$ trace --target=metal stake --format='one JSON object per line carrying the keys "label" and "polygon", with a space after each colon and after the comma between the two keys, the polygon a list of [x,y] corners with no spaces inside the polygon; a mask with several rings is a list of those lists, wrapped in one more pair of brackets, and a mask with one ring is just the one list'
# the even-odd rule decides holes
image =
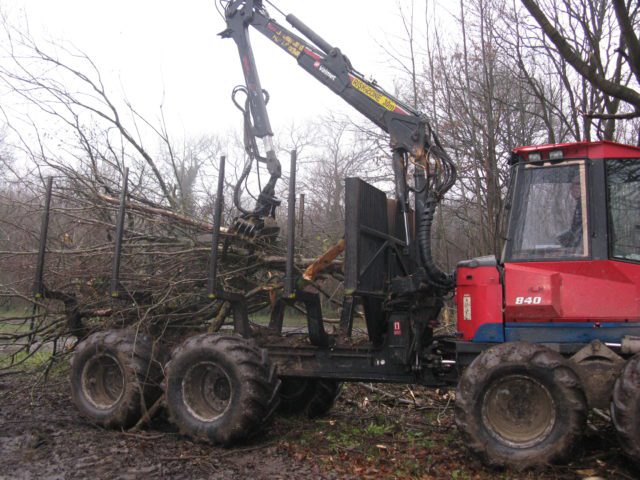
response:
{"label": "metal stake", "polygon": [[291,150],[290,176],[289,181],[288,204],[287,231],[287,246],[286,267],[285,286],[284,291],[285,297],[291,298],[295,298],[294,260],[295,246],[295,226],[296,222],[295,213],[296,189],[296,172],[297,154],[296,150]]}
{"label": "metal stake", "polygon": [[212,242],[210,260],[210,264],[208,284],[208,297],[212,299],[216,299],[217,281],[217,269],[218,251],[220,232],[223,202],[223,196],[224,180],[226,157],[221,155],[220,160],[218,182],[215,202],[214,207],[214,224],[212,236]]}
{"label": "metal stake", "polygon": [[110,293],[111,297],[116,298],[119,296],[119,281],[120,265],[124,228],[124,224],[126,209],[126,199],[128,187],[128,175],[129,171],[126,167],[124,170],[123,183],[121,190],[120,199],[116,224],[116,237],[111,279],[110,288]]}
{"label": "metal stake", "polygon": [[[43,279],[45,258],[47,238],[50,215],[50,208],[52,193],[53,177],[48,177],[46,185],[45,202],[41,226],[39,248],[36,267],[36,271],[33,292],[35,300],[44,298],[44,284]],[[38,304],[34,301],[32,309],[27,347],[26,352],[30,353],[31,346],[33,342],[34,336],[35,317],[38,312]]]}
{"label": "metal stake", "polygon": [[299,248],[303,248],[304,230],[304,221],[305,199],[305,194],[301,193],[299,197],[298,218],[298,230],[299,244]]}
{"label": "metal stake", "polygon": [[43,298],[44,290],[43,280],[45,256],[50,214],[50,207],[52,192],[53,177],[48,177],[46,185],[45,203],[41,226],[39,249],[38,253],[36,269],[36,273],[33,291],[35,299]]}

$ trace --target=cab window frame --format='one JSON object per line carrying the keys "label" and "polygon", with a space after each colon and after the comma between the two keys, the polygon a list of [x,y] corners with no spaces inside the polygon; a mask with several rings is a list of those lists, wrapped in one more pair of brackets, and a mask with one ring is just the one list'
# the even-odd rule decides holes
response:
{"label": "cab window frame", "polygon": [[[509,217],[506,242],[503,252],[503,263],[545,263],[561,261],[586,261],[592,259],[593,253],[591,238],[591,231],[593,227],[591,219],[591,199],[589,193],[589,187],[591,178],[589,159],[581,157],[579,158],[564,159],[560,161],[548,161],[520,162],[514,170],[513,190],[519,194],[514,196]],[[530,169],[539,168],[549,169],[566,167],[573,165],[579,165],[580,180],[582,219],[583,224],[582,241],[583,255],[562,255],[537,258],[528,256],[516,256],[515,245],[518,227],[517,217],[521,215],[526,207],[526,197],[523,190],[525,186],[525,172]]]}

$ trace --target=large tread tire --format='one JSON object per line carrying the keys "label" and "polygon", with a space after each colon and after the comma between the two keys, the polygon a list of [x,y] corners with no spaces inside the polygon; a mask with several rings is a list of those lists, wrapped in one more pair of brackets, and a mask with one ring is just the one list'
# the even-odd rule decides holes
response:
{"label": "large tread tire", "polygon": [[154,348],[152,338],[148,335],[126,330],[110,330],[102,332],[94,333],[78,344],[72,356],[70,378],[72,399],[82,416],[99,425],[109,428],[126,429],[136,424],[141,417],[161,395],[160,381],[162,377],[162,371],[160,363],[154,360]]}
{"label": "large tread tire", "polygon": [[618,435],[623,450],[634,462],[640,462],[640,354],[635,354],[625,365],[614,386],[611,405],[611,415],[613,423]]}
{"label": "large tread tire", "polygon": [[[488,465],[498,467],[508,466],[522,469],[560,463],[566,460],[582,435],[588,412],[587,401],[579,379],[566,360],[559,354],[543,346],[522,342],[511,342],[494,347],[480,354],[462,374],[456,393],[455,412],[455,421],[469,449]],[[530,404],[537,394],[542,401],[535,405]],[[511,408],[500,409],[504,400]],[[507,421],[497,428],[492,422],[499,424]]]}
{"label": "large tread tire", "polygon": [[288,415],[302,414],[312,418],[316,418],[326,415],[331,409],[340,392],[342,384],[334,380],[313,378],[293,377],[283,377],[280,393],[281,402],[278,411],[283,414]]}
{"label": "large tread tire", "polygon": [[285,415],[295,415],[303,413],[311,400],[315,392],[317,384],[317,379],[313,378],[299,377],[281,377],[280,399],[280,403],[278,407],[278,413]]}
{"label": "large tread tire", "polygon": [[202,334],[191,337],[175,350],[166,368],[166,401],[170,419],[182,433],[195,439],[208,441],[221,446],[229,446],[258,433],[271,418],[280,401],[278,393],[280,381],[266,351],[258,347],[251,341],[235,335],[211,334]]}
{"label": "large tread tire", "polygon": [[342,387],[341,383],[334,380],[322,379],[317,379],[316,387],[311,398],[304,409],[304,413],[310,418],[317,418],[326,415],[332,408],[336,400],[340,393]]}

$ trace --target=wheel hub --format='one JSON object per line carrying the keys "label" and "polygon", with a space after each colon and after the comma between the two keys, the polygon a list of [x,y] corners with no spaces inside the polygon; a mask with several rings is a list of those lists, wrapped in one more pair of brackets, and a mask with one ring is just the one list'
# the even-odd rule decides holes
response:
{"label": "wheel hub", "polygon": [[124,374],[119,362],[112,355],[104,354],[92,358],[87,362],[82,372],[82,388],[85,396],[90,403],[95,407],[100,409],[107,410],[111,408],[119,402],[124,393]]}
{"label": "wheel hub", "polygon": [[556,422],[556,409],[555,403],[548,389],[541,383],[532,377],[523,375],[508,375],[491,384],[485,393],[482,405],[482,418],[485,426],[491,435],[499,441],[511,447],[518,448],[528,448],[538,444],[548,437]]}
{"label": "wheel hub", "polygon": [[230,404],[232,395],[230,379],[222,368],[213,362],[204,361],[195,364],[189,368],[182,381],[182,393],[185,406],[192,415],[202,421],[211,422],[222,416]]}

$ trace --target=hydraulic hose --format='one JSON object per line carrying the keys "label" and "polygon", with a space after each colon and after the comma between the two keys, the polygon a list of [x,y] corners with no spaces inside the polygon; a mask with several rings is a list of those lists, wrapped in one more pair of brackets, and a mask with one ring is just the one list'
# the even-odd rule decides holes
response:
{"label": "hydraulic hose", "polygon": [[420,218],[417,232],[418,240],[422,262],[427,278],[429,284],[441,290],[448,291],[452,289],[454,285],[454,280],[453,275],[443,272],[436,264],[433,258],[431,244],[431,234],[433,221],[438,200],[433,192],[425,193],[424,205],[424,209]]}
{"label": "hydraulic hose", "polygon": [[435,170],[429,177],[424,187],[415,192],[416,197],[421,194],[423,202],[423,210],[418,220],[417,233],[420,255],[427,278],[427,282],[434,287],[448,293],[455,285],[454,275],[444,272],[437,266],[433,257],[431,242],[433,222],[437,205],[444,195],[454,185],[457,175],[455,165],[442,146],[435,132],[428,126],[427,131],[431,140],[430,153],[436,156],[439,161]]}
{"label": "hydraulic hose", "polygon": [[253,159],[250,157],[248,157],[238,181],[234,186],[233,199],[235,207],[243,214],[247,215],[251,213],[250,211],[242,207],[241,200],[241,192],[243,184],[245,180],[248,176],[251,170]]}
{"label": "hydraulic hose", "polygon": [[[243,133],[244,147],[248,157],[241,174],[237,182],[234,187],[233,199],[235,207],[244,215],[252,214],[253,212],[242,207],[241,200],[242,187],[249,174],[250,174],[254,159],[258,161],[267,161],[259,155],[259,151],[253,133],[253,127],[250,115],[248,91],[244,85],[238,85],[233,89],[232,96],[232,100],[236,107],[242,112],[243,118]],[[238,93],[244,93],[246,96],[244,107],[240,104],[236,98]],[[263,90],[265,97],[265,103],[268,103],[269,99],[268,93]]]}

